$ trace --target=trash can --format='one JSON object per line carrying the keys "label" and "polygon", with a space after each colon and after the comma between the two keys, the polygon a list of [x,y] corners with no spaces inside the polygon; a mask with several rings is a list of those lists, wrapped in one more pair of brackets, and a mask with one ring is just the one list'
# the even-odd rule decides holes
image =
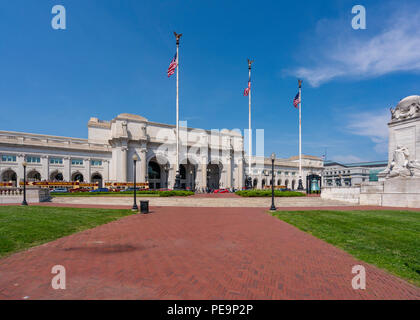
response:
{"label": "trash can", "polygon": [[147,200],[143,201],[140,201],[140,212],[144,214],[150,213],[149,212],[149,201]]}

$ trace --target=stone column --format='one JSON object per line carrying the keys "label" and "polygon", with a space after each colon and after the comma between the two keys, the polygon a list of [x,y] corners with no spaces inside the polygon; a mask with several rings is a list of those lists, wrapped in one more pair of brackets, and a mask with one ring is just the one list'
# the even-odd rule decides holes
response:
{"label": "stone column", "polygon": [[63,180],[66,181],[70,181],[71,179],[71,158],[69,157],[64,157],[63,160],[64,165]]}
{"label": "stone column", "polygon": [[87,158],[85,159],[86,163],[87,163],[86,168],[87,177],[84,177],[85,182],[86,182],[90,183],[91,181],[91,158]]}
{"label": "stone column", "polygon": [[238,161],[238,188],[241,189],[244,187],[244,173],[243,160],[241,156]]}
{"label": "stone column", "polygon": [[122,182],[127,182],[127,153],[128,149],[126,146],[122,146],[124,147],[121,147],[121,178]]}
{"label": "stone column", "polygon": [[233,156],[229,155],[227,157],[227,177],[226,188],[232,188],[232,157]]}
{"label": "stone column", "polygon": [[[17,157],[17,163],[18,165],[16,169],[16,176],[17,180],[16,183],[17,185],[15,186],[19,187],[20,180],[21,181],[23,181],[24,175],[24,171],[22,163],[25,161],[26,154],[18,154]],[[28,171],[27,172],[28,174]]]}
{"label": "stone column", "polygon": [[41,180],[49,180],[49,157],[48,155],[45,155],[41,156],[41,163],[42,165],[40,175],[41,173]]}
{"label": "stone column", "polygon": [[207,187],[207,159],[205,158],[202,159],[201,170],[201,181],[202,179],[200,186],[205,190]]}
{"label": "stone column", "polygon": [[146,182],[147,168],[147,148],[143,146],[142,147],[140,150],[140,181],[138,181],[144,183]]}
{"label": "stone column", "polygon": [[104,160],[103,163],[104,166],[103,177],[104,182],[110,180],[110,176],[109,172],[110,168],[109,164],[109,160]]}

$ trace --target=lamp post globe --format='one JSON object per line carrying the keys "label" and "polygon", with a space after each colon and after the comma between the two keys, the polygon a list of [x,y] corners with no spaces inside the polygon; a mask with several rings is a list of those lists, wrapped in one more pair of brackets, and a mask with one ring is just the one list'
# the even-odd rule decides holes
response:
{"label": "lamp post globe", "polygon": [[138,211],[138,208],[136,200],[136,188],[137,190],[136,183],[136,164],[139,158],[138,158],[137,154],[134,154],[132,158],[133,160],[133,173],[134,191],[133,202],[132,211]]}
{"label": "lamp post globe", "polygon": [[276,156],[275,153],[273,153],[271,154],[272,168],[272,177],[271,181],[272,197],[272,201],[270,209],[270,211],[275,211],[276,209],[274,199],[274,164]]}
{"label": "lamp post globe", "polygon": [[27,162],[25,161],[22,163],[24,171],[23,184],[23,200],[21,204],[23,206],[28,206],[28,204],[26,200],[26,172]]}

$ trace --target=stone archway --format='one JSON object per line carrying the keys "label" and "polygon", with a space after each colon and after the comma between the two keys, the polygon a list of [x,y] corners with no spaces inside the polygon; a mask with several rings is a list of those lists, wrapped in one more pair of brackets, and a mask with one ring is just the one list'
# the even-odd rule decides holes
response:
{"label": "stone archway", "polygon": [[256,177],[253,181],[253,188],[256,189],[258,185],[258,180]]}
{"label": "stone archway", "polygon": [[295,190],[296,182],[296,180],[293,180],[292,183],[292,190]]}
{"label": "stone archway", "polygon": [[282,181],[283,180],[279,179],[277,185],[280,186],[281,186]]}
{"label": "stone archway", "polygon": [[266,182],[264,178],[262,181],[262,189],[264,189],[266,184]]}
{"label": "stone archway", "polygon": [[287,178],[285,181],[285,187],[288,188],[289,186],[289,181]]}
{"label": "stone archway", "polygon": [[78,172],[76,172],[72,174],[72,181],[77,181],[82,182],[84,181],[84,177],[82,173]]}
{"label": "stone archway", "polygon": [[16,172],[11,169],[8,169],[4,171],[1,176],[1,181],[4,182],[12,182],[16,187],[17,181],[17,177]]}
{"label": "stone archway", "polygon": [[162,172],[161,167],[156,160],[157,159],[153,159],[148,162],[147,180],[149,184],[149,188],[152,189],[158,189],[162,188],[161,182],[162,176]]}
{"label": "stone archway", "polygon": [[217,164],[213,164],[211,163],[207,165],[207,184],[208,188],[213,189],[219,189],[220,187],[221,177],[221,173],[223,169],[223,165],[221,163]]}
{"label": "stone archway", "polygon": [[91,178],[92,183],[98,183],[98,187],[101,188],[103,187],[103,178],[101,174],[99,173],[94,173]]}
{"label": "stone archway", "polygon": [[41,174],[36,170],[31,170],[27,175],[27,180],[30,181],[41,181]]}
{"label": "stone archway", "polygon": [[57,170],[55,171],[53,171],[50,175],[50,180],[53,181],[62,181],[64,180],[63,175],[62,173]]}

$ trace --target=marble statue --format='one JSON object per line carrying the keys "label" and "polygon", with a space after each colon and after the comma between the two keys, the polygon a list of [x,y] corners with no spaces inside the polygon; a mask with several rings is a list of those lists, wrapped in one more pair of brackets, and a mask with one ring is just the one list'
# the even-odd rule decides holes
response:
{"label": "marble statue", "polygon": [[400,101],[398,105],[393,110],[392,106],[390,109],[392,118],[391,117],[391,122],[396,121],[413,118],[419,116],[420,116],[420,96],[414,95],[416,96],[410,96],[405,98]]}
{"label": "marble statue", "polygon": [[416,160],[409,160],[409,156],[410,156],[408,148],[401,146],[397,146],[396,150],[394,151],[392,160],[387,169],[383,171],[387,178],[400,177],[405,177],[420,176],[420,162]]}

